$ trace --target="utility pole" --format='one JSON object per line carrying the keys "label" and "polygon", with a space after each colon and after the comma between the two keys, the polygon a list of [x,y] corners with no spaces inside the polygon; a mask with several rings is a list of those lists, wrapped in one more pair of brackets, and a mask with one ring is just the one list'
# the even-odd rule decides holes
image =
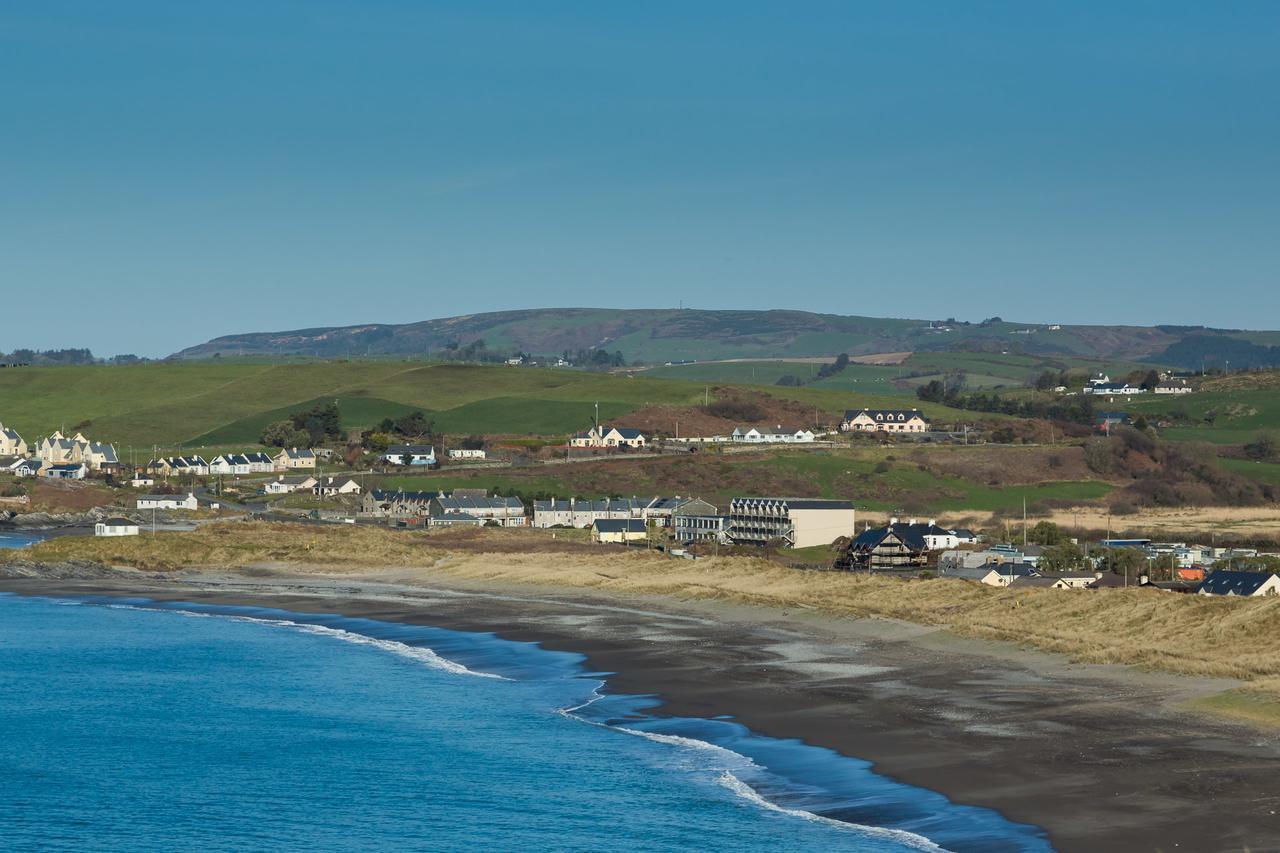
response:
{"label": "utility pole", "polygon": [[1023,541],[1024,550],[1027,545],[1028,534],[1027,527],[1027,518],[1026,499],[1024,495],[1022,503]]}

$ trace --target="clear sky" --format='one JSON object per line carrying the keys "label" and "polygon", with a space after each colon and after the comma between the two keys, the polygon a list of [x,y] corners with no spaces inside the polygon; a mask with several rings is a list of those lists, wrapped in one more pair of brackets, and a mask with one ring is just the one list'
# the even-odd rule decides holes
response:
{"label": "clear sky", "polygon": [[0,5],[0,314],[23,309],[26,320],[0,324],[0,348],[73,346],[157,356],[222,333],[417,319],[515,307],[782,307],[883,316],[1073,322],[1190,323],[1280,329],[1280,3],[1142,2],[660,2],[419,2],[397,1],[45,2]]}

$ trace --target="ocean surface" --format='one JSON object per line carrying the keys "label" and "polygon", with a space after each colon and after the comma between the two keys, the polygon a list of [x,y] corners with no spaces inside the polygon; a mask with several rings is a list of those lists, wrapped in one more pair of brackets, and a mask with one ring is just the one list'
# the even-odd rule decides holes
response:
{"label": "ocean surface", "polygon": [[1050,849],[1040,830],[877,775],[867,763],[803,744],[757,736],[731,720],[662,719],[645,715],[650,698],[600,694],[601,677],[584,671],[582,657],[478,634],[316,614],[117,599],[30,599],[0,594],[0,847],[6,850],[354,850],[899,851],[921,850],[1002,851]]}
{"label": "ocean surface", "polygon": [[40,532],[30,532],[14,530],[0,530],[0,549],[9,548],[21,548],[46,538],[47,534]]}

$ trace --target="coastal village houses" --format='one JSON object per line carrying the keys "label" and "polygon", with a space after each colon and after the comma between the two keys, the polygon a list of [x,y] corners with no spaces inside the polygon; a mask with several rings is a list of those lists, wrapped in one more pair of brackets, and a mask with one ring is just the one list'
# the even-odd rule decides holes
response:
{"label": "coastal village houses", "polygon": [[713,505],[695,498],[676,496],[673,497],[592,499],[555,499],[534,501],[533,527],[543,529],[554,527],[591,528],[597,520],[641,519],[645,521],[654,520],[661,527],[672,527],[675,515],[686,508],[714,515],[717,511]]}
{"label": "coastal village houses", "polygon": [[588,431],[575,434],[570,440],[570,445],[574,447],[589,448],[617,448],[621,447],[642,448],[646,445],[646,438],[640,430],[631,428],[603,426],[594,426]]}
{"label": "coastal village houses", "polygon": [[917,408],[886,410],[864,409],[846,411],[840,426],[842,432],[874,432],[923,433],[929,430],[929,422]]}
{"label": "coastal village houses", "polygon": [[139,528],[137,524],[125,518],[113,517],[97,522],[95,526],[94,535],[100,537],[135,536],[139,534]]}
{"label": "coastal village houses", "polygon": [[412,491],[372,489],[363,495],[360,512],[364,516],[378,518],[399,518],[422,517],[427,515],[432,500],[440,495],[436,491]]}
{"label": "coastal village houses", "polygon": [[275,470],[280,471],[289,470],[314,469],[316,465],[316,456],[313,450],[306,448],[283,448],[273,459]]}
{"label": "coastal village houses", "polygon": [[1280,595],[1280,574],[1264,572],[1216,570],[1207,575],[1196,591],[1202,595],[1261,597]]}
{"label": "coastal village houses", "polygon": [[316,495],[321,497],[351,495],[361,495],[362,487],[359,482],[350,477],[326,477],[312,485],[312,492]]}
{"label": "coastal village houses", "polygon": [[5,426],[0,422],[0,457],[26,457],[29,452],[27,443],[22,438],[17,431]]}
{"label": "coastal village houses", "polygon": [[479,524],[490,524],[503,527],[526,527],[529,523],[523,502],[517,497],[490,496],[483,490],[458,489],[448,495],[439,495],[428,501],[427,512],[433,525],[437,526],[458,516],[466,516],[478,520]]}
{"label": "coastal village houses", "polygon": [[602,543],[625,544],[633,542],[644,542],[648,536],[648,530],[647,523],[641,519],[599,519],[594,522],[591,528],[592,541],[596,543]]}
{"label": "coastal village houses", "polygon": [[91,471],[110,471],[118,469],[119,463],[114,446],[106,443],[93,442],[78,432],[70,439],[56,431],[49,436],[38,440],[35,447],[35,455],[50,466],[57,465],[85,464]]}

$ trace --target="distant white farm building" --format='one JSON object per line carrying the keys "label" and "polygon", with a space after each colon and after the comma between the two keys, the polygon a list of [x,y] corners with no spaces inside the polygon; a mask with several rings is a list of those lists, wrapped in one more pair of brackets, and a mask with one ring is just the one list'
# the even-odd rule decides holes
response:
{"label": "distant white farm building", "polygon": [[741,426],[734,429],[729,438],[731,442],[750,443],[809,443],[815,441],[815,434],[809,429],[798,427],[784,427],[780,425],[772,426]]}
{"label": "distant white farm building", "polygon": [[482,449],[462,448],[454,448],[448,450],[448,455],[451,460],[470,459],[477,459],[482,460],[486,458],[486,451]]}
{"label": "distant white farm building", "polygon": [[173,495],[141,495],[137,498],[136,507],[140,510],[148,509],[159,510],[198,510],[198,501],[192,492],[184,497]]}
{"label": "distant white farm building", "polygon": [[119,517],[113,517],[95,523],[95,536],[104,537],[135,536],[139,534],[139,528],[137,524],[127,519]]}

